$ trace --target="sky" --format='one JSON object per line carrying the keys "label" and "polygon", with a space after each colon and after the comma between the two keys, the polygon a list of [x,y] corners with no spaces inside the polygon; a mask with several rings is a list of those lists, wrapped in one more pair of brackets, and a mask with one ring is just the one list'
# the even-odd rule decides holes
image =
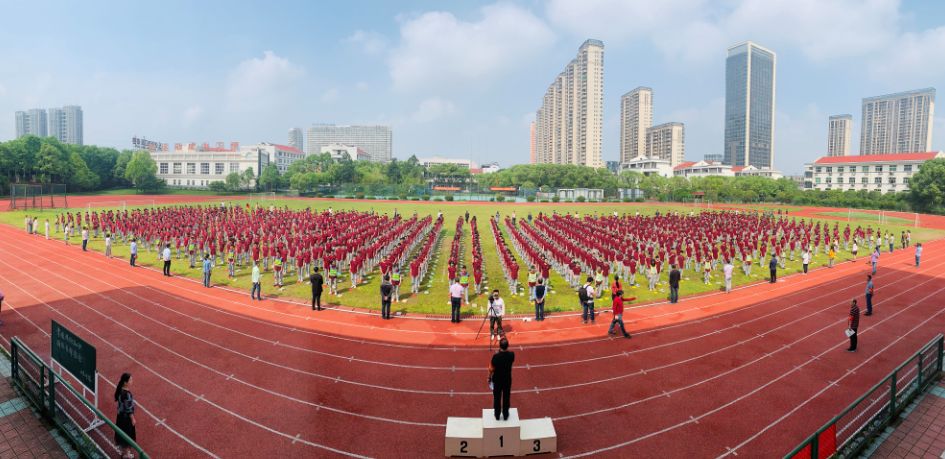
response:
{"label": "sky", "polygon": [[[775,167],[789,174],[801,173],[804,164],[826,153],[827,116],[846,113],[854,115],[853,154],[858,152],[861,98],[924,87],[945,88],[945,0],[539,0],[483,2],[401,1],[167,1],[157,2],[0,0],[6,21],[0,32],[0,118],[0,141],[15,137],[14,111],[76,104],[83,106],[85,143],[129,149],[132,135],[168,143],[233,141],[286,143],[288,129],[319,123],[392,125],[394,158],[436,155],[509,165],[529,162],[529,125],[546,89],[588,37],[605,42],[603,160],[617,160],[619,152],[619,101],[622,94],[641,85],[654,89],[654,124],[672,121],[685,122],[687,160],[722,152],[726,48],[749,39],[777,52]],[[945,150],[945,109],[936,111],[932,150]]]}

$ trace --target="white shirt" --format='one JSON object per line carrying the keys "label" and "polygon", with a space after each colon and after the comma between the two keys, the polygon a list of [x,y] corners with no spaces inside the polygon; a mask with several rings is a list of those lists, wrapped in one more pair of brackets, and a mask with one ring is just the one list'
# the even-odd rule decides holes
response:
{"label": "white shirt", "polygon": [[588,297],[589,297],[590,301],[593,301],[595,293],[594,287],[590,285],[592,284],[586,284],[585,287],[586,292]]}
{"label": "white shirt", "polygon": [[165,247],[165,248],[163,251],[163,261],[170,261],[171,259],[171,252],[169,248]]}
{"label": "white shirt", "polygon": [[809,264],[810,260],[810,253],[805,251],[802,255],[802,260],[804,264]]}
{"label": "white shirt", "polygon": [[451,298],[462,298],[463,296],[463,290],[462,286],[458,283],[454,283],[450,286],[449,290]]}
{"label": "white shirt", "polygon": [[730,263],[726,263],[723,268],[724,275],[726,280],[730,280],[732,277],[734,266]]}
{"label": "white shirt", "polygon": [[111,242],[111,237],[106,237],[105,240],[105,245],[106,247],[110,247],[112,245]]}
{"label": "white shirt", "polygon": [[82,240],[88,240],[89,238],[89,234],[88,230],[82,230],[81,234],[82,238]]}
{"label": "white shirt", "polygon": [[503,300],[500,298],[492,302],[491,307],[489,311],[489,317],[504,317],[504,311],[505,305]]}

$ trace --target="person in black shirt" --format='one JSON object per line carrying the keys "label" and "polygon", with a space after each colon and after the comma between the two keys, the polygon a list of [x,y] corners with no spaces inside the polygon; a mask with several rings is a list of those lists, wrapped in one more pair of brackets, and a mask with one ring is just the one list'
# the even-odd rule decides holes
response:
{"label": "person in black shirt", "polygon": [[[131,374],[126,372],[122,374],[114,395],[118,410],[116,425],[127,437],[136,443],[136,423],[134,414],[135,408],[135,403],[132,394],[129,389],[132,382]],[[122,454],[122,458],[134,458],[134,451],[129,443],[116,430],[115,437],[116,444],[120,447]]]}
{"label": "person in black shirt", "polygon": [[321,303],[321,299],[322,291],[324,280],[317,267],[315,267],[314,272],[310,279],[312,290],[312,310],[322,310]]}
{"label": "person in black shirt", "polygon": [[671,267],[671,271],[669,275],[670,299],[670,303],[677,303],[679,295],[679,287],[681,276],[681,274],[674,264]]}
{"label": "person in black shirt", "polygon": [[545,304],[546,288],[543,284],[543,279],[539,278],[537,281],[537,284],[535,288],[535,303],[536,321],[544,321],[544,308]]}
{"label": "person in black shirt", "polygon": [[494,409],[495,420],[499,420],[501,414],[504,420],[508,420],[510,407],[511,375],[512,367],[515,357],[514,352],[508,351],[509,343],[506,338],[502,338],[500,342],[500,350],[492,356],[489,368],[489,379],[493,385]]}
{"label": "person in black shirt", "polygon": [[390,275],[385,274],[382,282],[380,286],[380,291],[382,307],[381,313],[383,319],[390,319],[391,300],[393,292],[393,286],[390,281]]}
{"label": "person in black shirt", "polygon": [[778,260],[776,256],[772,253],[771,259],[769,263],[770,277],[770,283],[777,283],[777,276]]}

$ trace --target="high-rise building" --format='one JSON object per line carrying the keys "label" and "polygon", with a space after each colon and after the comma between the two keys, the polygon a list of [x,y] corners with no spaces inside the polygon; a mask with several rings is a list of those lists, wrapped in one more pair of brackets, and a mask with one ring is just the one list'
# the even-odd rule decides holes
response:
{"label": "high-rise building", "polygon": [[646,155],[647,129],[653,126],[653,112],[652,89],[647,87],[639,87],[625,94],[621,98],[620,143],[620,162],[627,162],[634,158]]}
{"label": "high-rise building", "polygon": [[536,125],[533,120],[530,124],[530,159],[529,164],[536,164]]}
{"label": "high-rise building", "polygon": [[852,115],[846,114],[842,115],[833,115],[828,118],[828,129],[827,152],[827,156],[846,156],[850,155],[852,138],[852,128],[853,120]]}
{"label": "high-rise building", "polygon": [[860,149],[860,155],[922,152],[927,152],[931,149],[934,111],[935,88],[917,90],[866,98],[862,102]]}
{"label": "high-rise building", "polygon": [[605,167],[602,158],[603,88],[604,44],[599,40],[589,39],[582,44],[577,55],[554,80],[548,88],[543,98],[541,107],[536,114],[536,163],[576,164],[594,167]]}
{"label": "high-rise building", "polygon": [[774,52],[749,41],[729,48],[726,63],[726,90],[724,146],[723,151],[725,164],[735,166],[745,166],[752,165],[758,168],[774,168],[775,97],[776,79],[776,56]]}
{"label": "high-rise building", "polygon": [[645,132],[645,146],[646,144],[645,156],[651,159],[660,159],[670,161],[670,165],[674,167],[685,161],[684,160],[685,153],[684,146],[684,127],[683,123],[675,122],[669,122],[648,128]]}
{"label": "high-rise building", "polygon": [[303,133],[301,128],[295,127],[288,130],[288,139],[287,141],[288,145],[297,149],[304,151],[303,144]]}
{"label": "high-rise building", "polygon": [[32,135],[40,137],[47,137],[48,135],[46,110],[42,109],[31,109],[26,111],[18,111],[15,113],[16,125],[16,134],[17,138],[28,135]]}
{"label": "high-rise building", "polygon": [[321,153],[322,147],[333,144],[343,144],[361,148],[370,156],[370,160],[376,162],[390,162],[392,155],[392,134],[389,126],[377,125],[346,126],[325,124],[315,124],[308,129],[305,152],[308,155]]}
{"label": "high-rise building", "polygon": [[83,114],[80,106],[65,106],[61,108],[51,108],[47,110],[48,116],[48,135],[56,138],[62,143],[79,145],[83,145]]}

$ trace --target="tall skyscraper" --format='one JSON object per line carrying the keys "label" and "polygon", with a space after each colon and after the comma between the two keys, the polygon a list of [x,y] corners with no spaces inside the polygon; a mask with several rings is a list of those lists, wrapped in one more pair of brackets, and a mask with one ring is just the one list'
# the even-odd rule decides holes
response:
{"label": "tall skyscraper", "polygon": [[828,122],[827,156],[846,156],[850,155],[852,138],[852,126],[853,120],[852,115],[845,114],[843,115],[833,115],[829,117]]}
{"label": "tall skyscraper", "polygon": [[32,135],[40,137],[48,137],[46,110],[40,109],[31,109],[27,111],[18,111],[15,113],[16,125],[16,134],[17,138],[28,135]]}
{"label": "tall skyscraper", "polygon": [[530,124],[530,159],[529,164],[536,164],[536,124],[533,120]]}
{"label": "tall skyscraper", "polygon": [[47,110],[48,130],[48,135],[56,138],[62,143],[79,145],[83,145],[83,114],[80,106],[65,106],[61,108],[51,108]]}
{"label": "tall skyscraper", "polygon": [[323,124],[315,124],[308,129],[305,150],[307,155],[320,153],[322,147],[332,144],[341,144],[359,147],[369,154],[372,162],[390,162],[392,155],[392,134],[389,126],[376,125],[346,126]]}
{"label": "tall skyscraper", "polygon": [[647,87],[639,87],[625,94],[621,98],[620,147],[620,162],[626,162],[636,157],[646,155],[647,129],[653,126],[653,112],[652,89]]}
{"label": "tall skyscraper", "polygon": [[776,79],[776,56],[774,52],[749,41],[729,48],[726,63],[726,90],[724,146],[723,151],[725,164],[736,166],[745,166],[752,165],[758,168],[774,168],[775,97]]}
{"label": "tall skyscraper", "polygon": [[301,128],[295,127],[288,130],[288,146],[290,146],[304,151],[303,144],[303,133]]}
{"label": "tall skyscraper", "polygon": [[600,40],[588,39],[580,47],[577,55],[548,87],[536,116],[536,163],[577,164],[593,167],[604,167],[601,155],[602,150],[604,45]]}
{"label": "tall skyscraper", "polygon": [[915,152],[927,152],[931,149],[933,127],[935,88],[917,90],[866,98],[862,102],[860,150],[861,155]]}
{"label": "tall skyscraper", "polygon": [[668,160],[671,164],[674,167],[683,162],[685,157],[684,140],[684,124],[677,122],[669,122],[648,128],[645,132],[645,140],[646,148],[644,156],[654,159]]}

